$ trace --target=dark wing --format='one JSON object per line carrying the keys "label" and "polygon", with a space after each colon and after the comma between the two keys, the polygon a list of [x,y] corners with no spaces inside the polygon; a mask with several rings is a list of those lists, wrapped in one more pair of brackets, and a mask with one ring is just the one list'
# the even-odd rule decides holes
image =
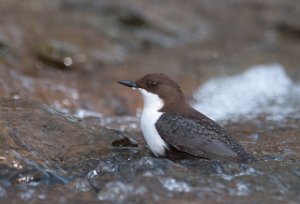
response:
{"label": "dark wing", "polygon": [[230,148],[230,143],[227,139],[227,136],[223,128],[213,121],[205,117],[197,119],[198,118],[188,118],[184,116],[172,113],[164,113],[159,119],[156,124],[156,127],[163,140],[176,149],[183,152],[190,154],[194,156],[206,158],[211,159],[215,159],[231,161],[238,161],[238,154]]}

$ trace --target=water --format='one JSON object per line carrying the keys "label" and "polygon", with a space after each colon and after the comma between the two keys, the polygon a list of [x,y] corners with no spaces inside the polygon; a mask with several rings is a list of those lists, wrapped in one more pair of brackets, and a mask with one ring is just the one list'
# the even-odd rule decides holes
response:
{"label": "water", "polygon": [[240,74],[233,76],[226,76],[214,78],[209,80],[195,91],[193,96],[196,101],[196,103],[192,105],[198,110],[216,120],[226,120],[230,119],[237,120],[240,118],[252,119],[261,114],[267,114],[274,119],[281,119],[290,114],[300,110],[299,102],[300,98],[300,85],[293,82],[286,73],[283,66],[279,64],[267,64],[265,65],[258,65],[250,68],[246,71]]}
{"label": "water", "polygon": [[188,192],[192,191],[191,187],[186,182],[180,181],[175,180],[177,179],[171,178],[165,178],[167,179],[162,179],[161,182],[164,187],[165,188],[169,191],[178,192]]}

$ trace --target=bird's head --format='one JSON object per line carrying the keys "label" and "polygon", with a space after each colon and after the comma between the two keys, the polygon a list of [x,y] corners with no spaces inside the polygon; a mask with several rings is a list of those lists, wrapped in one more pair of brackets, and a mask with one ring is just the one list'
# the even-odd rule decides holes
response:
{"label": "bird's head", "polygon": [[135,81],[131,81],[125,80],[119,81],[120,84],[130,87],[134,89],[138,89],[141,93],[143,97],[144,101],[144,109],[149,107],[153,109],[159,110],[164,109],[172,109],[177,107],[174,107],[181,103],[185,103],[184,95],[179,85],[173,80],[167,76],[163,74],[159,73],[151,73],[153,74],[148,74],[141,78]]}

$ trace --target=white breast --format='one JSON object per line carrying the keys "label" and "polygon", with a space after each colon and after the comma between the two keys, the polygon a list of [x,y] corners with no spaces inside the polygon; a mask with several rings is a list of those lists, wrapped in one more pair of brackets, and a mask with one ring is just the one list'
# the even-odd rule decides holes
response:
{"label": "white breast", "polygon": [[155,124],[160,117],[163,113],[158,111],[163,107],[164,103],[163,103],[162,99],[160,99],[158,95],[149,92],[143,89],[138,88],[142,94],[144,102],[144,106],[141,118],[141,128],[145,139],[147,144],[152,152],[155,156],[164,156],[165,154],[165,149],[169,147],[167,145],[165,142],[160,136],[156,129]]}

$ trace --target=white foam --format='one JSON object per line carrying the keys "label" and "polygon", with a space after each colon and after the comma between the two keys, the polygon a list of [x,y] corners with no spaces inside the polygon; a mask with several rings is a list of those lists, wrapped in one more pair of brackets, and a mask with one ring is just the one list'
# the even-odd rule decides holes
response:
{"label": "white foam", "polygon": [[167,190],[175,192],[190,192],[192,189],[186,182],[182,181],[177,181],[176,179],[172,178],[168,178],[166,179],[162,179],[161,182],[162,184]]}
{"label": "white foam", "polygon": [[98,117],[100,118],[104,116],[101,113],[93,111],[91,111],[84,109],[79,109],[74,113],[74,117],[75,116],[82,119],[88,117]]}
{"label": "white foam", "polygon": [[[242,117],[247,118],[253,118],[259,114],[263,113],[267,113],[275,118],[279,118],[293,112],[297,108],[299,108],[297,101],[300,100],[300,85],[295,85],[285,72],[284,67],[279,64],[269,64],[267,65],[260,65],[252,67],[248,70],[240,74],[233,76],[226,76],[212,79],[208,81],[200,87],[194,93],[194,98],[197,102],[193,106],[199,111],[216,120],[223,120]],[[293,101],[296,106],[291,105]]]}

